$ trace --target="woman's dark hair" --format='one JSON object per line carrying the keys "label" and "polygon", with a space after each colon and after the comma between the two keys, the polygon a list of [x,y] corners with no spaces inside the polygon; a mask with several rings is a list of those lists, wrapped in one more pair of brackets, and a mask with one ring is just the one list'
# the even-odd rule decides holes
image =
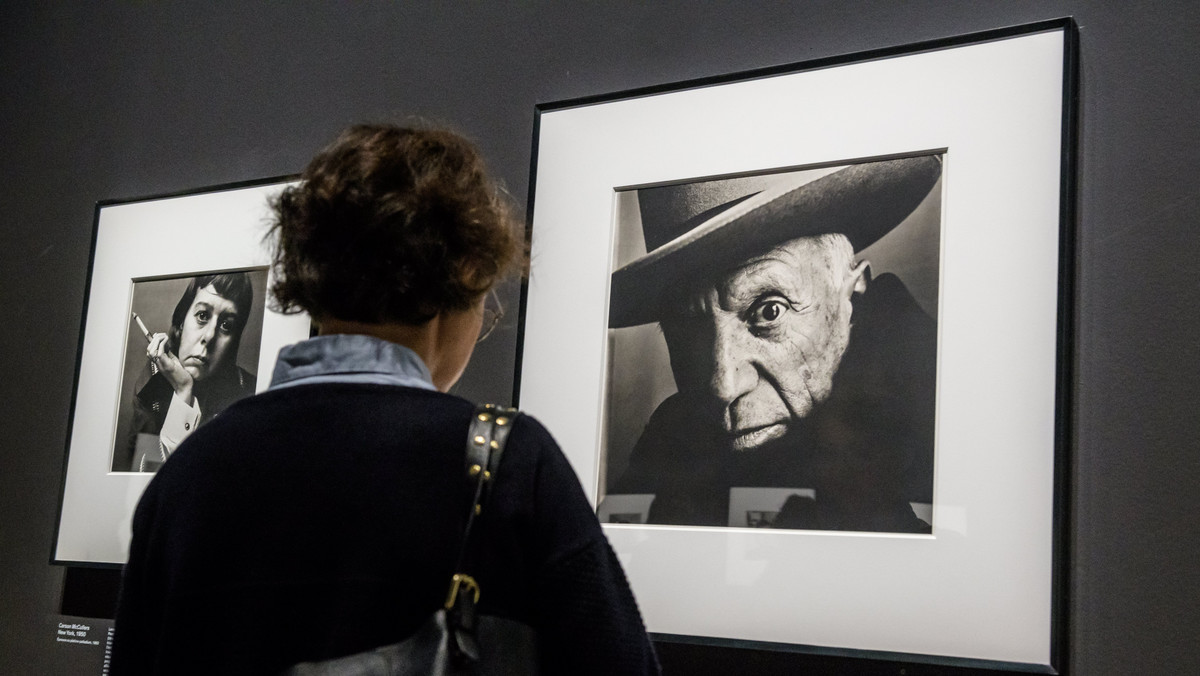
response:
{"label": "woman's dark hair", "polygon": [[174,309],[169,330],[167,347],[170,352],[177,353],[184,321],[198,291],[211,285],[217,294],[233,303],[237,311],[234,321],[234,340],[223,364],[218,368],[224,368],[236,362],[241,333],[248,319],[253,299],[253,289],[249,276],[242,272],[203,275],[192,278]]}
{"label": "woman's dark hair", "polygon": [[283,312],[306,311],[316,319],[330,318],[371,323],[396,322],[419,326],[443,311],[466,311],[513,268],[519,257],[518,225],[502,192],[491,182],[477,149],[468,141],[451,130],[360,124],[347,130],[309,162],[298,185],[284,190],[274,202],[275,219],[271,230],[276,236],[273,263],[275,280],[272,287],[276,307]]}

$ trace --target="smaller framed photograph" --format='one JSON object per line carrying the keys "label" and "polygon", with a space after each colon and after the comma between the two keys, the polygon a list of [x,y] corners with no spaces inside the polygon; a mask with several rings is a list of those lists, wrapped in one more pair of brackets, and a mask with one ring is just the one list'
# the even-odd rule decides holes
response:
{"label": "smaller framed photograph", "polygon": [[237,401],[267,387],[279,348],[310,336],[310,320],[305,314],[281,315],[268,308],[270,250],[266,243],[271,199],[289,183],[272,179],[163,196],[101,202],[97,206],[60,505],[52,562],[120,566],[127,557],[132,513],[146,484],[183,439]]}

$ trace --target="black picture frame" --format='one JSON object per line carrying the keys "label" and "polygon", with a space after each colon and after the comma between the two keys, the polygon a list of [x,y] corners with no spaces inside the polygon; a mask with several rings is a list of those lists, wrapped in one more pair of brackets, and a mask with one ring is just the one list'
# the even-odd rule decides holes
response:
{"label": "black picture frame", "polygon": [[[672,99],[681,101],[660,118],[720,135],[729,131],[716,120],[686,112],[749,87],[767,87],[790,78],[817,80],[836,98],[840,82],[853,87],[850,71],[871,64],[889,71],[910,63],[919,72],[930,55],[978,55],[1005,46],[1033,45],[1040,36],[1055,36],[1036,68],[1011,74],[1008,82],[1037,88],[1037,117],[1051,134],[1016,133],[1039,157],[1039,191],[1051,197],[1038,213],[1036,294],[1041,310],[1036,359],[1026,359],[1038,378],[1037,449],[1039,508],[1031,517],[1039,545],[1037,586],[1043,591],[1032,658],[998,657],[978,641],[964,640],[957,650],[930,650],[886,640],[886,627],[870,641],[859,640],[867,631],[846,630],[841,641],[772,640],[743,630],[739,635],[671,630],[659,623],[669,605],[701,618],[695,624],[720,626],[721,616],[746,617],[718,602],[704,606],[693,599],[710,591],[686,574],[686,566],[643,565],[669,547],[683,550],[682,558],[696,562],[713,553],[728,555],[734,535],[704,549],[691,543],[712,536],[695,529],[619,524],[604,526],[624,563],[665,663],[690,664],[701,654],[706,665],[752,659],[770,674],[811,667],[830,673],[1068,673],[1069,468],[1072,455],[1074,310],[1079,35],[1073,19],[1063,18],[924,42],[614,93],[540,104],[536,109],[530,188],[528,232],[534,264],[522,292],[521,327],[514,400],[540,418],[559,440],[593,501],[601,494],[606,325],[612,255],[612,194],[618,190],[840,160],[944,148],[949,158],[948,237],[960,237],[965,207],[954,201],[989,158],[985,151],[962,152],[959,142],[882,144],[879,149],[798,153],[792,158],[726,162],[704,150],[693,153],[683,169],[655,165],[661,150],[653,136],[674,134],[649,108]],[[988,294],[990,289],[955,279],[952,269],[945,283],[957,294]],[[995,52],[997,69],[1028,66],[1002,48]],[[939,367],[945,373],[947,353],[964,338],[940,336]],[[979,261],[998,266],[996,260],[961,258],[951,250],[949,264],[956,270]],[[753,145],[757,118],[752,113],[739,130]],[[988,612],[984,599],[965,599],[961,604],[977,613]],[[949,414],[940,407],[950,388],[939,380],[939,427]],[[970,613],[951,618],[969,629],[979,618]],[[658,551],[634,544],[639,540],[663,540]],[[992,71],[965,73],[987,84]],[[622,145],[615,136],[635,138],[640,147]],[[965,364],[985,361],[984,355],[967,353]],[[809,103],[837,108],[837,101],[810,99]],[[562,317],[566,297],[578,312]],[[1026,430],[1025,419],[1018,416],[1012,426]],[[949,533],[935,525],[933,539]],[[1004,586],[1004,581],[985,577],[983,582]],[[939,457],[956,451],[939,446]],[[855,607],[870,608],[870,598]],[[1004,356],[1028,356],[1015,350]],[[877,599],[885,611],[889,600]]]}
{"label": "black picture frame", "polygon": [[[282,315],[266,307],[270,253],[265,240],[269,218],[269,200],[296,177],[274,177],[143,197],[102,200],[96,205],[73,388],[58,514],[50,559],[51,564],[117,569],[126,561],[132,513],[143,490],[153,474],[128,465],[128,458],[116,458],[121,428],[128,432],[129,406],[124,405],[138,371],[135,367],[145,343],[132,339],[144,333],[133,317],[137,290],[165,284],[176,294],[192,279],[214,274],[243,273],[254,280],[251,307],[255,364],[239,364],[236,369],[253,381],[239,388],[248,393],[265,388],[279,347],[309,337],[312,324],[305,314]],[[148,332],[165,332],[172,309],[162,307]]]}

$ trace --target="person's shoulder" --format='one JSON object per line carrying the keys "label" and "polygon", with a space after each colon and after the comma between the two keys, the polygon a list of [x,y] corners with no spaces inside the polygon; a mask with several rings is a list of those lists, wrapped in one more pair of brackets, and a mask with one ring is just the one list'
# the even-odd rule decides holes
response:
{"label": "person's shoulder", "polygon": [[518,435],[531,442],[548,444],[557,446],[553,436],[541,421],[531,414],[518,410],[518,414],[514,422],[513,434]]}
{"label": "person's shoulder", "polygon": [[542,472],[548,471],[555,474],[574,473],[568,460],[557,440],[545,425],[538,418],[528,413],[523,412],[515,419],[510,445],[520,446],[521,455],[536,463]]}
{"label": "person's shoulder", "polygon": [[539,485],[544,484],[579,487],[579,478],[570,461],[549,429],[535,416],[522,411],[515,419],[505,452],[502,466],[505,472],[525,476]]}
{"label": "person's shoulder", "polygon": [[[548,428],[533,415],[524,412],[516,421],[501,466],[501,477],[510,477],[509,489],[514,484],[526,487],[518,493],[524,504],[514,510],[528,513],[532,521],[538,561],[549,562],[567,557],[603,537],[596,514],[574,467]],[[518,495],[508,490],[508,498]]]}

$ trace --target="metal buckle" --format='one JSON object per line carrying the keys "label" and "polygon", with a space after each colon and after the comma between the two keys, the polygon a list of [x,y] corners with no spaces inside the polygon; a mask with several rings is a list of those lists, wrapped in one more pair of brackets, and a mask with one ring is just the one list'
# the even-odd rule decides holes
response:
{"label": "metal buckle", "polygon": [[460,573],[455,573],[452,578],[452,582],[445,606],[447,610],[452,609],[456,603],[460,587],[462,587],[469,591],[473,591],[474,601],[477,604],[480,596],[480,589],[477,583],[471,576]]}

